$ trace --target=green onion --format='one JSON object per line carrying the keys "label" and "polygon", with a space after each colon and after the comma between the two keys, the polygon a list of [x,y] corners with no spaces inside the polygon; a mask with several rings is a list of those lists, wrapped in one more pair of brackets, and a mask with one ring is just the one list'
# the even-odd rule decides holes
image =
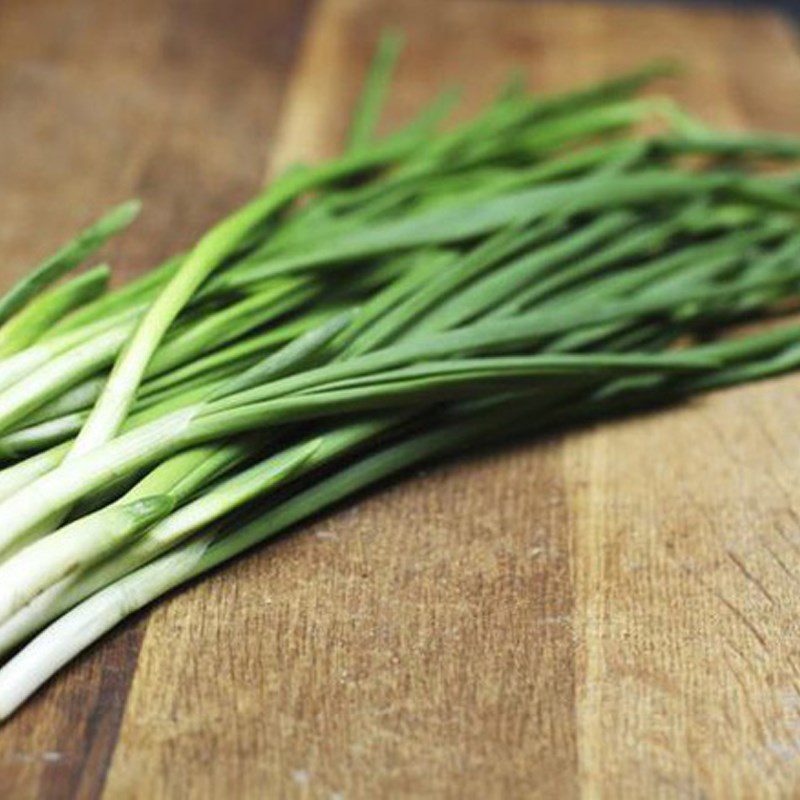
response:
{"label": "green onion", "polygon": [[[638,89],[673,69],[663,63],[567,93],[539,98],[512,82],[475,118],[442,132],[437,129],[456,94],[448,89],[402,129],[381,139],[377,134],[399,52],[399,36],[384,36],[357,106],[345,155],[326,163],[295,167],[181,253],[121,289],[108,290],[104,266],[51,286],[133,218],[135,204],[116,209],[19,284],[0,303],[0,540],[0,658],[0,719],[8,716],[59,668],[131,613],[169,591],[374,484],[421,462],[555,426],[633,411],[800,367],[800,328],[779,322],[800,300],[800,183],[795,172],[760,172],[762,162],[800,158],[800,142],[791,138],[712,131],[666,98],[637,99]],[[759,318],[774,322],[767,331],[738,331]],[[648,137],[637,132],[641,120],[661,126]]]}
{"label": "green onion", "polygon": [[108,283],[110,272],[108,266],[100,266],[79,276],[69,283],[54,289],[34,299],[21,311],[7,321],[0,329],[0,359],[24,349],[46,334],[54,324],[74,309],[84,305],[104,292]]}
{"label": "green onion", "polygon": [[380,116],[389,91],[393,73],[403,45],[402,36],[392,31],[383,34],[379,42],[373,63],[351,124],[350,141],[350,148],[356,150],[367,145],[373,139]]}
{"label": "green onion", "polygon": [[107,240],[127,227],[139,213],[140,205],[137,201],[130,201],[119,206],[107,214],[92,226],[88,228],[18,283],[0,299],[0,323],[4,323],[15,313],[45,288],[79,265],[82,261],[103,245]]}

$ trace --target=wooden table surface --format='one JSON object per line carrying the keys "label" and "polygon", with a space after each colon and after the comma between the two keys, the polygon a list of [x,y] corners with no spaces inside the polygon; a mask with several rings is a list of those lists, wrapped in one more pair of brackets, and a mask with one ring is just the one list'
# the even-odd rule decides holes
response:
{"label": "wooden table surface", "polygon": [[[0,798],[23,798],[740,798],[800,797],[800,376],[704,397],[678,409],[580,430],[441,465],[382,489],[267,547],[133,619],[65,671],[0,732]],[[385,23],[405,28],[409,43],[389,117],[399,122],[448,81],[465,84],[467,111],[489,96],[515,65],[538,87],[556,88],[608,74],[660,53],[685,58],[692,73],[668,88],[714,123],[800,132],[800,65],[791,33],[776,17],[661,8],[478,0],[323,0],[318,4],[272,0],[1,0],[0,5],[0,245],[6,282],[109,204],[135,194],[146,202],[142,221],[110,254],[128,274],[191,242],[207,225],[255,191],[271,164],[335,153],[377,33]]]}

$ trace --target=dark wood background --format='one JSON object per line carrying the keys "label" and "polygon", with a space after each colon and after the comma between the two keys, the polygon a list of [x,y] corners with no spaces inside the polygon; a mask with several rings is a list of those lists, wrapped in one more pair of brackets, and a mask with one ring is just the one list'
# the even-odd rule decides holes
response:
{"label": "dark wood background", "polygon": [[[794,797],[800,795],[800,516],[800,379],[790,378],[719,394],[671,411],[578,431],[428,469],[326,517],[139,615],[66,670],[0,731],[0,798],[251,798]],[[397,122],[449,80],[466,84],[467,110],[489,96],[514,65],[523,67],[536,87],[556,88],[608,74],[654,55],[679,55],[691,65],[690,76],[669,89],[714,123],[800,132],[800,66],[790,30],[774,16],[653,7],[453,0],[323,0],[318,4],[272,0],[0,0],[0,250],[5,282],[20,273],[108,205],[134,194],[146,202],[142,219],[110,254],[123,275],[148,266],[192,239],[262,184],[268,165],[334,153],[377,35],[383,24],[402,26],[409,41],[390,115]]]}

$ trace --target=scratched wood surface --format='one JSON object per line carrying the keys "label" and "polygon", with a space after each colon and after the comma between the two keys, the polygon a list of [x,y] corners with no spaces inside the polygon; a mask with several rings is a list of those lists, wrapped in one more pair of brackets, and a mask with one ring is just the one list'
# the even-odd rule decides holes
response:
{"label": "scratched wood surface", "polygon": [[[482,453],[412,475],[302,529],[135,618],[67,670],[0,732],[0,798],[380,798],[384,797],[505,798],[743,798],[800,796],[800,376],[707,397],[681,408]],[[411,0],[323,0],[312,9],[276,0],[120,2],[2,0],[0,10],[0,247],[8,280],[109,202],[137,193],[148,203],[142,222],[111,254],[124,270],[135,270],[182,245],[257,186],[267,166],[335,153],[378,30],[387,23],[405,29],[409,41],[388,121],[406,118],[444,82],[465,84],[465,111],[487,98],[516,66],[538,87],[557,88],[610,73],[654,55],[678,55],[692,67],[690,77],[668,88],[716,124],[800,132],[800,64],[789,28],[771,15],[573,4]]]}

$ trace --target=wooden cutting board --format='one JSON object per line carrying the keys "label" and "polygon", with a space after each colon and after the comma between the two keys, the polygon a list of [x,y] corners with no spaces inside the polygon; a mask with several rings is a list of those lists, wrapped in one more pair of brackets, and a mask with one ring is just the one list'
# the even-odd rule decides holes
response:
{"label": "wooden cutting board", "polygon": [[[304,528],[131,620],[60,676],[0,732],[0,798],[353,798],[789,797],[800,795],[800,387],[799,376],[717,394],[677,409],[576,431],[428,469]],[[273,165],[335,153],[377,35],[385,24],[405,29],[409,41],[388,121],[402,121],[445,83],[465,86],[465,113],[487,99],[513,68],[522,68],[535,88],[560,88],[613,73],[656,55],[680,56],[692,71],[668,89],[714,124],[800,132],[800,63],[788,25],[769,15],[622,5],[411,0],[323,0],[316,6],[272,0],[2,1],[0,11],[0,247],[7,282],[111,202],[136,194],[146,202],[143,220],[110,254],[125,272],[140,269],[182,246],[260,185],[267,155]]]}

